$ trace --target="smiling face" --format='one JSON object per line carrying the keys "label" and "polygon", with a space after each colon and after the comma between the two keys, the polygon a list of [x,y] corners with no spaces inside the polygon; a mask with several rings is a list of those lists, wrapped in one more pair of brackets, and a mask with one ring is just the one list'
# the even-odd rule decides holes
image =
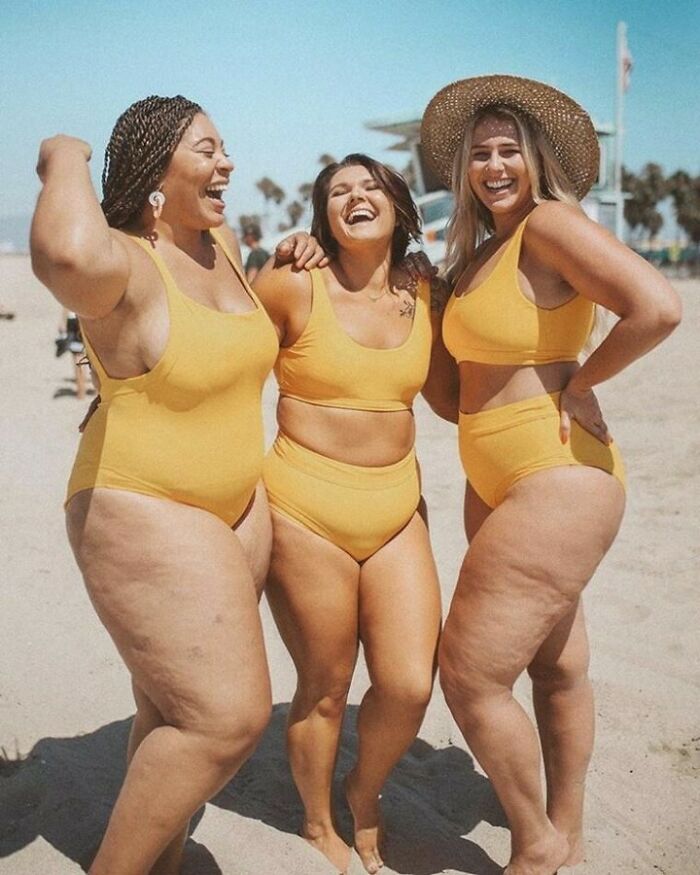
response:
{"label": "smiling face", "polygon": [[393,203],[383,188],[366,167],[358,164],[342,167],[334,173],[329,182],[327,204],[328,223],[332,236],[341,248],[355,247],[359,243],[386,241],[386,246],[390,246],[396,223],[396,212]]}
{"label": "smiling face", "polygon": [[225,150],[223,142],[211,120],[204,113],[197,113],[183,135],[174,152],[160,186],[166,197],[162,218],[168,222],[202,230],[223,225],[225,205],[223,195],[234,167]]}
{"label": "smiling face", "polygon": [[518,129],[513,120],[489,115],[478,121],[474,128],[468,162],[467,175],[471,189],[480,202],[494,215],[518,212],[533,203],[530,179],[522,151]]}

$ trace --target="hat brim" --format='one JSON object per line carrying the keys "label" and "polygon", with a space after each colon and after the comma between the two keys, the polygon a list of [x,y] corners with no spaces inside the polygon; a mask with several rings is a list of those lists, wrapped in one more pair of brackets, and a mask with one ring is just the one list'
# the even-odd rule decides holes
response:
{"label": "hat brim", "polygon": [[566,94],[553,87],[537,81],[515,76],[497,74],[459,80],[444,87],[432,98],[425,111],[421,127],[421,141],[423,153],[431,167],[446,187],[451,188],[454,157],[461,144],[466,123],[476,113],[490,106],[503,105],[522,113],[535,122],[550,143],[579,200],[588,192],[598,176],[600,153],[598,139],[591,118],[582,107]]}

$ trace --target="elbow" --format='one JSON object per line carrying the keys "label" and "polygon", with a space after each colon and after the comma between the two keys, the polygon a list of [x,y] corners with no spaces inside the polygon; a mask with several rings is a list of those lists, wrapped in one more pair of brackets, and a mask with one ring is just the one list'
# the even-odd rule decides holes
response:
{"label": "elbow", "polygon": [[442,400],[426,398],[428,405],[435,414],[441,418],[453,424],[457,424],[459,420],[459,415],[458,404],[455,402],[446,402]]}
{"label": "elbow", "polygon": [[662,341],[673,332],[680,322],[682,317],[682,306],[680,298],[672,287],[667,286],[655,300],[649,301],[644,305],[636,307],[633,311],[621,318],[629,321],[630,327],[634,326],[640,337],[646,337],[652,346]]}
{"label": "elbow", "polygon": [[30,257],[32,270],[36,277],[45,285],[50,287],[52,277],[58,274],[76,271],[79,266],[77,257],[72,257],[70,253],[65,250],[53,251],[48,247],[37,245],[32,241],[30,248]]}
{"label": "elbow", "polygon": [[650,319],[651,325],[651,330],[658,342],[669,336],[676,328],[680,324],[682,317],[682,306],[680,296],[671,288],[669,288],[663,298],[654,309],[653,315]]}
{"label": "elbow", "polygon": [[32,270],[39,280],[46,285],[50,285],[51,276],[78,272],[85,258],[85,254],[78,240],[71,245],[65,238],[60,240],[54,235],[41,232],[35,225],[32,229],[30,236],[30,253]]}
{"label": "elbow", "polygon": [[664,332],[664,336],[671,334],[678,326],[682,319],[682,305],[680,297],[674,290],[671,290],[671,294],[667,296],[665,304],[660,310],[658,317],[660,328]]}

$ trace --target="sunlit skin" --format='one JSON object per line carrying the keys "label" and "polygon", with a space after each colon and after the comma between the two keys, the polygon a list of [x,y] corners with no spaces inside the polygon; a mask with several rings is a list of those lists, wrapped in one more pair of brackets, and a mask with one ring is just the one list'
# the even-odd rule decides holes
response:
{"label": "sunlit skin", "polygon": [[[273,511],[274,540],[267,594],[279,629],[297,668],[297,687],[290,711],[287,741],[292,771],[305,808],[301,834],[341,872],[348,870],[351,851],[337,832],[330,800],[343,714],[360,643],[362,643],[372,685],[363,698],[358,717],[359,758],[343,784],[354,821],[354,843],[367,872],[376,873],[382,866],[380,792],[393,766],[415,738],[430,696],[440,617],[439,589],[426,526],[419,508],[402,531],[360,565],[339,547]],[[343,331],[363,346],[390,349],[402,345],[411,331],[413,294],[396,286],[396,271],[391,266],[391,243],[397,213],[391,200],[363,165],[340,168],[331,179],[326,210],[338,253],[323,274],[334,315]],[[282,396],[277,409],[280,431],[320,455],[355,465],[385,466],[404,458],[414,444],[415,426],[411,410],[381,412],[325,407]],[[272,269],[267,265],[256,280],[255,289],[276,325],[282,347],[292,346],[304,332],[311,308],[311,286],[307,277],[286,268]],[[440,333],[437,317],[433,331]]]}
{"label": "sunlit skin", "polygon": [[[588,676],[588,643],[580,595],[615,537],[626,501],[621,483],[604,471],[582,465],[541,470],[517,481],[494,510],[484,503],[468,484],[465,497],[465,526],[469,544],[442,636],[439,659],[441,682],[446,700],[469,745],[489,777],[507,815],[511,832],[511,855],[506,875],[550,875],[564,865],[575,865],[584,859],[583,814],[585,776],[593,745],[594,715],[592,688]],[[584,364],[556,362],[534,367],[455,362],[443,346],[436,347],[425,396],[437,414],[457,423],[458,411],[474,413],[549,392],[561,391],[560,440],[567,441],[573,418],[605,444],[611,439],[592,388],[612,376],[658,344],[674,328],[680,317],[679,299],[660,274],[572,205],[552,200],[535,205],[516,125],[510,120],[488,116],[475,125],[467,172],[472,192],[490,212],[495,230],[456,283],[455,296],[468,295],[491,275],[516,227],[529,214],[516,276],[521,292],[541,308],[555,308],[580,293],[619,317],[617,324]],[[525,669],[531,677],[537,729],[512,695],[512,686]],[[540,750],[545,762],[546,798],[540,785]]]}

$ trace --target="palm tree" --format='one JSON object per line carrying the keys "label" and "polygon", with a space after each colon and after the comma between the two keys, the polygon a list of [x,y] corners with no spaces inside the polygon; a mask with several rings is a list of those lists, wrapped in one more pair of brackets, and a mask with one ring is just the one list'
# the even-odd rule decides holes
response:
{"label": "palm tree", "polygon": [[700,177],[691,177],[687,172],[679,170],[668,179],[668,189],[674,203],[677,223],[683,229],[694,244],[700,243]]}
{"label": "palm tree", "polygon": [[286,209],[290,219],[290,227],[295,227],[304,213],[304,208],[302,204],[295,200],[288,204]]}
{"label": "palm tree", "polygon": [[668,192],[667,184],[661,167],[654,163],[647,163],[638,176],[623,168],[623,190],[631,196],[625,199],[624,210],[625,219],[633,231],[640,225],[647,231],[651,240],[655,238],[663,224],[663,217],[656,207],[659,202],[665,198]]}
{"label": "palm tree", "polygon": [[313,188],[313,183],[302,183],[298,188],[298,192],[301,198],[303,203],[307,203],[310,199],[312,194]]}

